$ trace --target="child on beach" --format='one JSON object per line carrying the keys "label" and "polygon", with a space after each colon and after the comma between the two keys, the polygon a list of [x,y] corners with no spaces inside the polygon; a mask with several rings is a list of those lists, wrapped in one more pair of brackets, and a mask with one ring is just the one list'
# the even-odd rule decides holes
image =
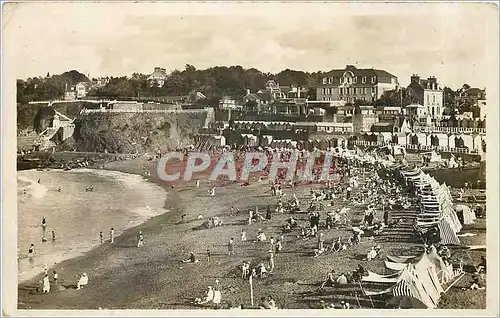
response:
{"label": "child on beach", "polygon": [[144,240],[143,236],[142,231],[139,231],[138,240],[137,247],[139,248],[144,247]]}
{"label": "child on beach", "polygon": [[31,244],[29,249],[28,256],[29,259],[32,260],[34,255],[34,244]]}
{"label": "child on beach", "polygon": [[114,242],[114,228],[111,228],[110,233],[110,241],[112,245]]}
{"label": "child on beach", "polygon": [[56,239],[55,235],[55,231],[50,232],[52,233],[52,241],[55,241]]}
{"label": "child on beach", "polygon": [[53,278],[54,284],[57,284],[58,277],[58,273],[54,270],[53,271]]}

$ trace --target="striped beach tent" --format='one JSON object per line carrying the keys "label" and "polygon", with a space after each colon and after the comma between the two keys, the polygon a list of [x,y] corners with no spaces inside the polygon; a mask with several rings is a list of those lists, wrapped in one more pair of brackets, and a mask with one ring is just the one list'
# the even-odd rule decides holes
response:
{"label": "striped beach tent", "polygon": [[447,219],[444,218],[439,221],[438,226],[440,233],[440,243],[444,245],[460,245],[460,241],[458,238],[456,234],[448,222]]}

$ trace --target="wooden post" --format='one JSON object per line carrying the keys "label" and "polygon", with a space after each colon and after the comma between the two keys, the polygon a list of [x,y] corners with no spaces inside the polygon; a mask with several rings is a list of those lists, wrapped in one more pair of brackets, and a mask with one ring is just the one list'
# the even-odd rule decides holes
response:
{"label": "wooden post", "polygon": [[250,289],[251,305],[252,306],[254,306],[253,288],[253,279],[251,273],[249,279]]}

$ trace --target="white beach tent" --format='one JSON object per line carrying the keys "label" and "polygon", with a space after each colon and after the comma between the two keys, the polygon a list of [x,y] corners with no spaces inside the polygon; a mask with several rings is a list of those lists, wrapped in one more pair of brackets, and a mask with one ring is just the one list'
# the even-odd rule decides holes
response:
{"label": "white beach tent", "polygon": [[464,224],[466,225],[473,224],[475,220],[476,219],[475,214],[468,206],[464,205],[457,205],[455,206],[455,210],[456,212],[460,212],[463,214]]}

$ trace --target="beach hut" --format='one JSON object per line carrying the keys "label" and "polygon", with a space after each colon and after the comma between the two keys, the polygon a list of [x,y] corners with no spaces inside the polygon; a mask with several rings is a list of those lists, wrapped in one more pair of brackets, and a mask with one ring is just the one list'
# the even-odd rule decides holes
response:
{"label": "beach hut", "polygon": [[481,150],[482,146],[483,139],[481,135],[479,134],[473,134],[472,137],[473,145],[472,149],[479,150]]}
{"label": "beach hut", "polygon": [[454,134],[450,134],[446,135],[448,136],[448,147],[451,148],[455,148],[456,146],[455,142],[456,138],[456,135]]}
{"label": "beach hut", "polygon": [[473,224],[476,218],[475,214],[468,206],[464,205],[456,205],[455,208],[456,213],[460,215],[462,215],[463,223],[464,225],[468,225]]}

